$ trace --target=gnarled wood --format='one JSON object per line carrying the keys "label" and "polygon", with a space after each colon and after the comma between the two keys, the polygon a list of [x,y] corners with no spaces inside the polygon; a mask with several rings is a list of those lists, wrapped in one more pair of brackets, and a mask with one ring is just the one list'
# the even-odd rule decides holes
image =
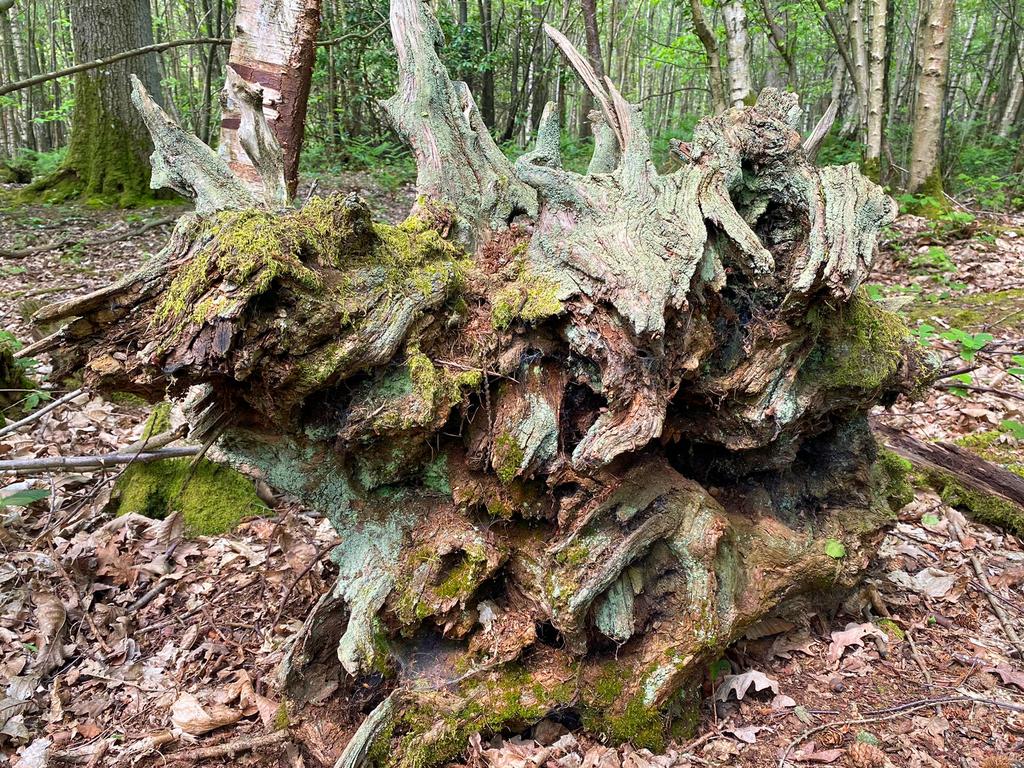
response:
{"label": "gnarled wood", "polygon": [[[900,321],[857,290],[870,269],[877,231],[895,215],[895,204],[853,167],[816,169],[801,150],[795,97],[766,89],[755,104],[704,120],[678,152],[685,165],[669,175],[658,174],[639,112],[608,82],[586,77],[602,110],[592,171],[583,176],[561,169],[555,109],[546,108],[535,148],[513,166],[498,154],[460,85],[452,83],[436,58],[437,23],[420,0],[393,0],[392,23],[400,58],[400,93],[388,104],[420,163],[420,197],[413,216],[397,227],[375,223],[357,198],[314,198],[300,211],[235,210],[192,220],[145,273],[46,316],[77,315],[61,338],[65,365],[80,367],[92,387],[132,390],[154,399],[192,392],[188,406],[203,440],[226,428],[212,452],[326,513],[341,535],[338,582],[312,612],[282,668],[282,679],[297,701],[384,674],[393,691],[344,758],[421,767],[455,755],[471,731],[529,724],[554,708],[575,708],[589,727],[656,749],[689,681],[755,622],[828,599],[854,584],[907,492],[901,462],[878,452],[866,423],[869,408],[920,388],[933,374]],[[555,32],[569,59],[585,61]]]}

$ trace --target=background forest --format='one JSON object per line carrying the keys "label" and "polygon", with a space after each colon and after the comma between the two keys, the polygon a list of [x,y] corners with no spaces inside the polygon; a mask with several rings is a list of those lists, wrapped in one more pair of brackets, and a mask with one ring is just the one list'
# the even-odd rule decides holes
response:
{"label": "background forest", "polygon": [[[904,207],[945,207],[941,188],[965,205],[1004,211],[1024,205],[1024,152],[1021,142],[1024,59],[1024,4],[1016,0],[804,0],[751,0],[722,3],[716,0],[454,0],[437,4],[447,35],[444,59],[470,86],[494,136],[512,155],[529,145],[546,100],[559,102],[569,165],[588,157],[590,98],[542,30],[545,22],[564,30],[629,99],[643,105],[652,135],[663,151],[671,138],[686,139],[699,117],[751,100],[763,86],[780,86],[798,93],[805,109],[803,128],[808,132],[835,99],[839,115],[818,159],[825,163],[860,162],[865,171],[903,195]],[[402,183],[414,173],[410,158],[387,124],[379,102],[394,92],[396,71],[385,2],[324,0],[302,163],[306,174],[374,167],[386,183]],[[128,14],[145,26],[134,39],[142,44],[203,39],[148,56],[168,105],[184,125],[207,142],[216,141],[220,112],[217,101],[231,28],[234,0],[156,0],[151,4],[122,0]],[[0,96],[0,155],[22,175],[44,176],[62,163],[76,101],[75,78],[65,77]],[[0,82],[16,81],[76,64],[72,13],[59,0],[0,0]]]}

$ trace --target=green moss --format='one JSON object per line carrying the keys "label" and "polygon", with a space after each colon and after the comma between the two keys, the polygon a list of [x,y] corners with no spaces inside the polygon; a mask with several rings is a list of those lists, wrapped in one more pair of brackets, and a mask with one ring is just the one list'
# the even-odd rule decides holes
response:
{"label": "green moss", "polygon": [[872,468],[876,488],[880,488],[890,506],[894,512],[909,504],[913,500],[915,493],[914,488],[910,480],[913,469],[912,464],[907,460],[888,450],[881,450]]}
{"label": "green moss", "polygon": [[865,158],[862,163],[862,171],[863,175],[876,184],[880,182],[880,158]]}
{"label": "green moss", "polygon": [[158,435],[165,433],[171,429],[171,424],[170,415],[172,406],[170,402],[164,401],[156,405],[152,410],[144,426],[141,438],[143,440],[148,440]]}
{"label": "green moss", "polygon": [[497,330],[506,330],[515,320],[533,324],[542,319],[560,314],[564,310],[564,306],[558,298],[558,285],[550,279],[536,275],[529,271],[524,262],[520,262],[518,279],[501,289],[493,299],[491,314],[493,327]]}
{"label": "green moss", "polygon": [[1018,288],[996,291],[946,297],[935,301],[916,301],[906,314],[912,323],[926,322],[939,318],[948,326],[971,332],[986,330],[993,332],[999,330],[1015,332],[1024,328],[1024,289]]}
{"label": "green moss", "polygon": [[133,512],[161,520],[176,509],[182,512],[187,533],[191,535],[216,535],[232,530],[244,516],[265,514],[268,508],[258,497],[250,480],[232,469],[204,459],[200,461],[190,477],[190,459],[182,458],[131,465],[118,480],[116,486],[120,493],[118,514]]}
{"label": "green moss", "polygon": [[500,481],[506,485],[511,483],[520,469],[525,455],[523,449],[514,438],[508,432],[504,432],[495,440],[492,461],[495,471]]}
{"label": "green moss", "polygon": [[823,317],[816,314],[810,316],[812,328],[818,331],[817,343],[801,375],[823,380],[829,388],[877,389],[898,371],[902,358],[901,350],[909,337],[909,329],[899,316],[882,308],[859,291],[847,305]]}
{"label": "green moss", "polygon": [[[500,670],[499,678],[485,682],[486,689],[460,700],[457,706],[445,712],[443,702],[427,698],[418,706],[405,710],[397,719],[396,726],[388,736],[389,753],[379,765],[396,766],[400,768],[431,768],[451,761],[463,752],[470,736],[477,732],[487,736],[506,728],[518,729],[529,725],[543,717],[549,709],[541,700],[529,701],[527,697],[541,692],[528,673],[514,664]],[[393,742],[396,731],[404,731],[395,750]],[[376,754],[386,754],[383,745]]]}
{"label": "green moss", "polygon": [[[952,476],[936,470],[923,473],[923,481],[937,490],[945,503],[965,511],[973,518],[989,525],[1002,528],[1018,535],[1024,535],[1024,509],[1003,497],[968,488]],[[1015,443],[1007,442],[1002,433],[995,431],[988,431],[965,435],[955,440],[956,444],[967,449],[981,458],[1000,465],[1009,471],[1024,478],[1024,464]]]}
{"label": "green moss", "polygon": [[290,724],[290,718],[289,716],[286,702],[282,701],[276,711],[272,727],[272,731],[279,731],[287,729]]}
{"label": "green moss", "polygon": [[940,489],[940,496],[945,503],[965,510],[975,519],[986,524],[1005,529],[1019,536],[1024,536],[1024,509],[1004,498],[968,488],[950,476],[934,476],[933,481]]}
{"label": "green moss", "polygon": [[927,177],[915,192],[915,201],[907,206],[908,211],[917,215],[932,219],[937,219],[950,211],[950,205],[945,195],[941,170],[937,166],[934,171]]}
{"label": "green moss", "polygon": [[484,570],[485,558],[468,551],[465,558],[434,588],[434,593],[438,598],[447,599],[458,597],[466,598],[474,592],[479,584],[480,578]]}
{"label": "green moss", "polygon": [[[14,357],[14,353],[21,345],[12,337],[8,338],[0,331],[0,426],[5,424],[4,409],[12,408],[21,401],[25,394],[16,390],[33,389],[35,385],[25,373],[23,368]],[[15,419],[21,416],[8,415]]]}
{"label": "green moss", "polygon": [[556,561],[562,564],[569,565],[581,565],[587,561],[589,554],[589,548],[580,542],[560,551],[556,557]]}
{"label": "green moss", "polygon": [[875,621],[875,624],[884,631],[891,638],[895,638],[901,641],[905,639],[906,636],[904,631],[891,619],[884,618]]}
{"label": "green moss", "polygon": [[614,661],[604,666],[600,674],[584,693],[584,705],[581,712],[584,728],[594,733],[602,733],[615,743],[629,743],[638,748],[646,748],[654,752],[663,752],[665,747],[665,723],[662,713],[656,708],[647,706],[644,702],[642,693],[635,695],[626,703],[624,708],[620,708],[619,700],[625,687],[625,680],[630,671]]}

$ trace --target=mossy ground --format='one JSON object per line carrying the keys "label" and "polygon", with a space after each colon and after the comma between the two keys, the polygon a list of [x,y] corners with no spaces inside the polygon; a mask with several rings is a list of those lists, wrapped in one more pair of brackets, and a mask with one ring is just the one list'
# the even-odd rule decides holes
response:
{"label": "mossy ground", "polygon": [[1024,329],[1024,289],[1017,288],[990,292],[984,292],[939,298],[932,301],[918,300],[907,310],[907,316],[912,324],[927,322],[937,325],[936,320],[941,320],[942,324],[972,332],[984,330],[993,333],[997,331],[1018,332]]}
{"label": "mossy ground", "polygon": [[228,467],[203,459],[198,464],[190,476],[190,458],[177,458],[130,466],[119,479],[116,486],[120,494],[118,514],[136,513],[161,520],[176,509],[182,512],[187,533],[191,535],[217,535],[232,530],[245,516],[262,515],[268,511],[266,505],[257,497],[252,481]]}

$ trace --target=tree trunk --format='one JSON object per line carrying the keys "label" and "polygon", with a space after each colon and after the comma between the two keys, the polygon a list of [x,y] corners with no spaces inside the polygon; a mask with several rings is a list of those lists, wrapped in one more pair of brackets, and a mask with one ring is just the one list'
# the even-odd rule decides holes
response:
{"label": "tree trunk", "polygon": [[[916,390],[932,376],[904,324],[858,290],[872,264],[877,233],[896,216],[896,204],[851,166],[815,169],[800,148],[795,97],[767,88],[755,105],[701,121],[690,144],[675,146],[683,166],[667,176],[656,171],[641,114],[558,31],[547,31],[591,90],[601,113],[592,175],[561,168],[555,104],[544,111],[535,148],[512,164],[496,148],[464,83],[453,82],[437,57],[440,27],[422,0],[392,0],[390,21],[398,53],[398,91],[386,108],[417,159],[419,197],[413,215],[399,226],[376,223],[356,196],[313,198],[300,210],[281,213],[262,206],[210,149],[178,129],[137,86],[136,98],[157,144],[155,178],[197,198],[197,215],[181,220],[164,251],[142,271],[86,297],[39,313],[42,322],[75,316],[47,345],[62,347],[61,366],[82,371],[87,385],[159,399],[186,395],[195,439],[217,441],[212,451],[327,514],[340,533],[338,584],[315,607],[281,667],[282,679],[296,705],[320,691],[374,690],[380,703],[356,733],[337,765],[433,766],[461,752],[470,733],[526,726],[552,711],[574,710],[595,732],[657,750],[672,719],[684,715],[707,665],[754,624],[836,598],[859,579],[907,490],[902,462],[879,452],[866,423],[869,408]],[[264,113],[251,101],[245,118],[265,133]]]}
{"label": "tree trunk", "polygon": [[728,106],[725,96],[720,61],[720,53],[716,37],[705,20],[700,0],[690,0],[690,7],[695,27],[695,31],[705,50],[708,63],[708,80],[711,97],[711,104],[715,115],[721,114]]}
{"label": "tree trunk", "polygon": [[[101,69],[77,73],[75,77],[75,100],[69,145],[63,167],[53,176],[33,185],[33,190],[52,200],[82,195],[128,207],[149,196],[150,169],[148,159],[152,144],[141,119],[131,104],[129,76],[136,75],[159,102],[161,97],[159,68],[156,53],[124,59]],[[70,6],[75,62],[82,63],[153,44],[152,23],[149,0],[71,0]]]}
{"label": "tree trunk", "polygon": [[[603,80],[604,76],[604,70],[597,16],[596,0],[580,0],[582,10],[585,36],[586,49],[588,60],[596,75]],[[590,114],[593,108],[593,96],[588,88],[584,93],[581,103],[581,108],[578,133],[582,137],[590,136],[592,132]]]}
{"label": "tree trunk", "polygon": [[[858,138],[866,137],[866,128],[868,119],[869,79],[869,55],[865,32],[864,6],[865,0],[849,0],[850,42],[854,64],[854,77],[858,99],[858,111],[860,126]],[[879,0],[872,0],[873,5]]]}
{"label": "tree trunk", "polygon": [[[239,0],[236,7],[234,36],[227,66],[251,87],[261,88],[266,118],[284,153],[284,174],[289,196],[294,195],[298,180],[298,167],[304,132],[304,125],[315,51],[315,44],[320,22],[320,0],[283,0],[274,4],[259,0]],[[264,184],[242,146],[239,134],[240,109],[230,87],[225,92],[220,132],[219,151],[233,172],[259,192]]]}
{"label": "tree trunk", "polygon": [[865,174],[877,183],[880,180],[886,85],[886,66],[887,20],[888,0],[871,0],[870,39],[870,56],[868,74],[866,107],[867,111],[865,158],[864,166]]}
{"label": "tree trunk", "polygon": [[943,129],[942,121],[948,72],[950,36],[955,0],[931,0],[926,21],[921,53],[921,65],[918,73],[914,109],[911,155],[909,168],[908,191],[927,195],[940,208],[945,206],[941,167],[941,141]]}
{"label": "tree trunk", "polygon": [[752,91],[750,63],[749,41],[745,11],[741,0],[731,0],[723,6],[723,14],[726,32],[726,45],[730,93],[729,98],[731,106],[739,107],[745,104]]}
{"label": "tree trunk", "polygon": [[[1019,40],[1016,55],[1016,76],[1011,77],[1011,90],[1000,121],[998,135],[1002,138],[1009,137],[1024,99],[1024,32],[1018,32]],[[1015,70],[1012,66],[1011,72]]]}

